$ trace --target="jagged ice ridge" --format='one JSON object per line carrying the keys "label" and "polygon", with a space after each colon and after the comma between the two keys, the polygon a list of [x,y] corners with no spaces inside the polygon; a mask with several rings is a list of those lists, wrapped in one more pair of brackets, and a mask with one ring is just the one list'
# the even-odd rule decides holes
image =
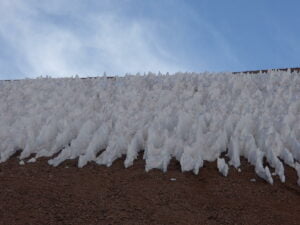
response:
{"label": "jagged ice ridge", "polygon": [[[118,158],[125,154],[124,167],[131,166],[139,153],[143,151],[143,157],[146,162],[145,171],[156,168],[166,171],[172,156],[180,162],[182,171],[192,171],[197,175],[204,161],[217,161],[218,170],[226,177],[230,168],[228,164],[236,168],[240,168],[240,157],[245,157],[255,168],[257,175],[272,184],[273,180],[270,170],[274,170],[283,183],[285,179],[283,163],[295,169],[300,178],[300,104],[300,75],[294,72],[270,71],[265,74],[201,73],[179,73],[172,75],[153,75],[117,77],[113,79],[102,77],[91,79],[69,78],[53,79],[49,78],[29,79],[8,82],[0,81],[0,162],[6,162],[17,150],[22,150],[20,157],[21,161],[35,154],[29,161],[33,162],[40,157],[51,157],[49,164],[56,166],[68,159],[78,159],[78,166],[83,167],[90,161],[109,166]],[[229,159],[229,163],[220,155],[225,152]],[[266,167],[263,162],[264,158],[268,162]]]}

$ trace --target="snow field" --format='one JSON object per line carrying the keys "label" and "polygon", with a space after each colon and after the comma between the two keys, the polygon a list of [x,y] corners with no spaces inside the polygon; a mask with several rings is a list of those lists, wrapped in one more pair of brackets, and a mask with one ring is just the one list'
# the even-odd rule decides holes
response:
{"label": "snow field", "polygon": [[[180,162],[182,171],[192,171],[197,175],[204,161],[217,161],[217,167],[224,176],[228,175],[230,169],[229,165],[239,169],[241,156],[246,158],[254,167],[258,176],[273,184],[272,173],[278,176],[285,183],[284,164],[294,168],[300,178],[300,76],[296,73],[277,71],[271,71],[266,74],[242,74],[220,73],[187,74],[179,73],[170,76],[149,74],[144,76],[128,76],[111,79],[104,77],[93,79],[65,78],[58,79],[44,78],[8,82],[0,81],[0,162],[6,162],[17,150],[22,150],[19,160],[24,160],[33,155],[27,162],[33,162],[40,157],[51,157],[49,164],[56,166],[68,159],[78,159],[78,166],[82,167],[94,160],[97,164],[109,166],[118,158],[125,154],[124,167],[130,167],[141,151],[146,162],[145,171],[156,168],[166,171],[172,156]],[[220,156],[226,152],[229,162]],[[265,167],[264,160],[268,163]]]}

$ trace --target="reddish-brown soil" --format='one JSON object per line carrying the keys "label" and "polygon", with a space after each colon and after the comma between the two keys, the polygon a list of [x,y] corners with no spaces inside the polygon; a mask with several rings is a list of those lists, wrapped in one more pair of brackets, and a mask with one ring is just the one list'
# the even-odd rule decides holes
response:
{"label": "reddish-brown soil", "polygon": [[[244,161],[241,174],[231,167],[228,178],[221,176],[216,167],[216,163],[206,163],[197,176],[191,173],[181,173],[179,163],[172,160],[167,173],[155,170],[144,172],[144,160],[138,159],[131,168],[125,169],[123,165],[123,160],[118,160],[109,168],[91,163],[82,169],[76,168],[76,161],[68,161],[56,168],[48,165],[46,159],[41,159],[34,163],[20,166],[16,157],[0,165],[0,225],[23,225],[48,224],[62,225],[123,224],[219,224],[262,224],[267,225],[300,224],[300,187],[296,185],[296,173],[290,168],[286,168],[287,183],[281,184],[277,178],[273,187],[255,176],[253,167]],[[256,178],[256,182],[250,182],[251,178]],[[176,177],[176,182],[170,179]]]}

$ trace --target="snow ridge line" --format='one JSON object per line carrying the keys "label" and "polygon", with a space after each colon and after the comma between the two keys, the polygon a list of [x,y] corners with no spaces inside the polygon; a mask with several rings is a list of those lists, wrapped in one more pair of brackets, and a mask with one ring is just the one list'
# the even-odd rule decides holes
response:
{"label": "snow ridge line", "polygon": [[[50,157],[49,164],[56,166],[65,160],[78,158],[78,166],[83,167],[90,161],[109,166],[118,158],[126,154],[125,167],[131,166],[139,153],[143,150],[146,163],[146,171],[156,168],[166,171],[171,158],[175,157],[180,162],[182,171],[193,171],[197,175],[204,161],[218,161],[218,168],[225,177],[228,173],[229,168],[226,161],[219,156],[228,150],[229,165],[239,169],[241,156],[245,157],[254,166],[257,174],[271,184],[273,180],[270,170],[274,170],[282,182],[285,182],[284,163],[296,169],[299,177],[300,145],[300,78],[297,73],[289,71],[269,71],[268,73],[248,74],[216,73],[178,73],[172,76],[150,74],[143,76],[128,76],[111,79],[102,78],[90,79],[75,78],[22,80],[18,82],[0,82],[0,162],[6,162],[17,150],[22,149],[20,160],[25,159],[35,153],[35,159],[43,156]],[[265,158],[270,166],[262,165]]]}

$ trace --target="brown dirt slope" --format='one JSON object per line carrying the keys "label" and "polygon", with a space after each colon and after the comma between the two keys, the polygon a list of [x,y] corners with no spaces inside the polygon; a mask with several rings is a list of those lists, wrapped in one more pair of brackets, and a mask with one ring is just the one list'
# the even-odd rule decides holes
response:
{"label": "brown dirt slope", "polygon": [[[16,157],[10,160],[0,165],[0,225],[18,225],[53,224],[59,225],[100,224],[237,224],[267,224],[272,225],[281,224],[300,224],[300,188],[296,184],[296,173],[290,168],[286,168],[287,182],[282,185],[277,178],[273,186],[256,177],[253,167],[244,161],[241,173],[230,167],[229,177],[222,177],[216,167],[216,163],[206,163],[197,176],[191,173],[182,173],[178,162],[172,161],[166,174],[155,169],[147,173],[144,170],[144,160],[138,159],[132,168],[124,169],[123,160],[117,160],[110,168],[96,165],[92,163],[81,169],[76,167],[76,161],[68,161],[56,168],[48,165],[46,159],[39,160],[35,163],[20,166]],[[256,182],[250,182],[252,178],[256,178]],[[177,178],[173,182],[171,178]]]}

